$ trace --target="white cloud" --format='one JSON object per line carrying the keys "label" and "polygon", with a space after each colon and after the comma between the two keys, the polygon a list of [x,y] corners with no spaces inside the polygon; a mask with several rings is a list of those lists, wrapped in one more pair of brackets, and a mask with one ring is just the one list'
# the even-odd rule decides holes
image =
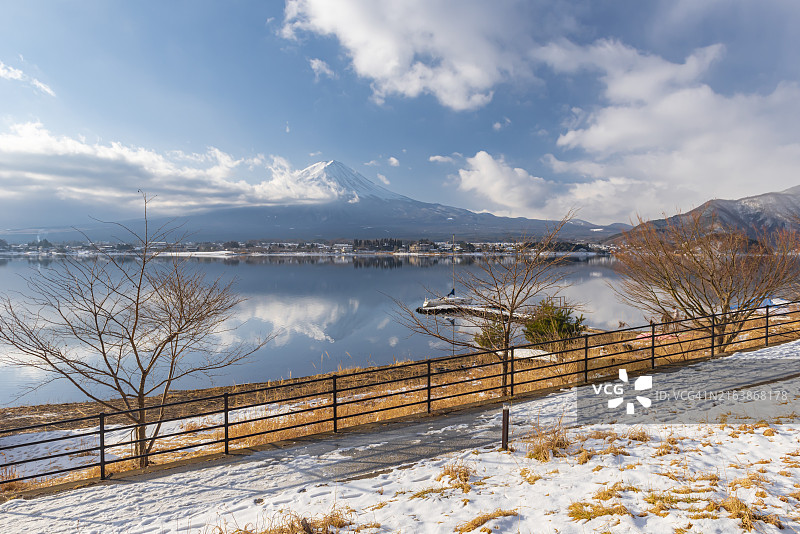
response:
{"label": "white cloud", "polygon": [[52,97],[56,96],[54,91],[47,85],[43,83],[36,79],[31,79],[30,83],[36,88]]}
{"label": "white cloud", "polygon": [[399,160],[395,157],[389,157],[388,160],[389,165],[394,167],[398,167],[400,163],[399,164]]}
{"label": "white cloud", "polygon": [[22,71],[6,65],[0,60],[0,78],[8,80],[23,81],[27,78]]}
{"label": "white cloud", "polygon": [[363,163],[363,165],[368,166],[378,166],[381,164],[376,160],[372,160],[365,163]]}
{"label": "white cloud", "polygon": [[556,185],[539,177],[533,176],[523,169],[513,167],[507,164],[502,156],[496,159],[485,151],[479,151],[475,156],[466,158],[466,167],[458,170],[458,185],[461,190],[474,192],[482,198],[487,199],[495,205],[506,209],[512,214],[518,214],[530,212],[533,208],[540,208],[544,206],[548,197]]}
{"label": "white cloud", "polygon": [[283,297],[279,295],[264,295],[263,298],[248,300],[238,306],[236,320],[243,322],[250,320],[257,320],[271,325],[271,330],[277,334],[272,343],[280,347],[285,345],[298,336],[303,336],[317,341],[334,342],[333,337],[327,332],[343,319],[354,312],[358,307],[358,301],[336,302],[328,298],[318,297]]}
{"label": "white cloud", "polygon": [[0,61],[0,79],[20,82],[25,83],[46,94],[52,97],[56,96],[54,91],[47,85],[35,78],[26,75],[23,71],[7,65]]}
{"label": "white cloud", "polygon": [[336,74],[329,66],[326,62],[320,59],[314,58],[309,60],[309,63],[315,76],[315,81],[319,81],[322,76],[330,78],[336,78]]}
{"label": "white cloud", "polygon": [[[85,219],[87,214],[108,213],[116,217],[138,215],[141,205],[138,188],[155,198],[151,206],[155,214],[189,213],[209,208],[277,204],[292,202],[320,202],[337,198],[343,193],[336,184],[313,179],[292,168],[288,161],[277,156],[266,157],[260,154],[249,158],[236,158],[213,147],[208,148],[205,153],[161,152],[114,142],[106,144],[88,142],[84,139],[55,135],[39,123],[15,124],[0,135],[0,211],[3,215],[0,225],[8,227],[30,224],[46,225],[48,217],[59,215],[70,223]],[[47,202],[56,203],[59,208],[50,211],[37,208]]]}
{"label": "white cloud", "polygon": [[503,117],[503,119],[504,120],[495,122],[492,127],[496,131],[498,131],[511,124],[511,120],[507,117]]}
{"label": "white cloud", "polygon": [[[586,219],[628,220],[636,210],[649,218],[660,216],[663,211],[688,210],[712,198],[736,198],[772,191],[779,191],[797,184],[797,170],[800,166],[800,89],[796,83],[782,83],[767,94],[720,94],[703,80],[710,66],[723,57],[724,50],[719,44],[699,49],[679,63],[643,53],[615,41],[600,41],[590,46],[577,46],[569,43],[551,44],[536,53],[557,73],[596,72],[604,85],[604,104],[591,112],[574,114],[556,144],[566,152],[559,158],[549,154],[545,160],[553,170],[572,179],[589,180],[570,189],[575,199],[585,205],[580,215]],[[628,204],[614,200],[626,197]]]}
{"label": "white cloud", "polygon": [[[425,94],[433,95],[442,105],[457,110],[475,109],[486,105],[492,98],[495,87],[505,81],[531,75],[527,54],[531,41],[531,31],[525,21],[540,19],[525,12],[538,8],[522,2],[495,3],[487,10],[485,2],[474,0],[376,2],[369,0],[287,0],[284,23],[281,33],[284,38],[295,39],[303,32],[335,37],[348,55],[354,71],[360,76],[371,81],[374,101],[381,103],[391,95],[413,98]],[[552,17],[545,22],[555,27],[560,24]]]}
{"label": "white cloud", "polygon": [[[479,151],[475,156],[466,158],[466,167],[458,170],[457,183],[460,190],[472,192],[481,200],[483,209],[510,216],[522,216],[538,218],[560,219],[575,209],[581,218],[594,221],[604,213],[628,213],[633,197],[656,205],[657,197],[643,188],[643,182],[622,177],[606,177],[580,182],[565,183],[534,176],[524,169],[510,166],[501,155],[496,158],[485,151]],[[618,218],[608,222],[626,221]],[[592,211],[599,207],[601,211]]]}
{"label": "white cloud", "polygon": [[290,133],[290,126],[288,120],[286,123],[285,129],[285,133]]}
{"label": "white cloud", "polygon": [[323,153],[320,151],[309,152],[309,157],[317,157],[321,155]]}
{"label": "white cloud", "polygon": [[434,155],[429,157],[429,161],[431,162],[442,163],[453,163],[454,159],[453,158],[449,156]]}
{"label": "white cloud", "polygon": [[377,177],[382,183],[386,185],[390,185],[390,180],[386,178],[383,174],[377,173]]}

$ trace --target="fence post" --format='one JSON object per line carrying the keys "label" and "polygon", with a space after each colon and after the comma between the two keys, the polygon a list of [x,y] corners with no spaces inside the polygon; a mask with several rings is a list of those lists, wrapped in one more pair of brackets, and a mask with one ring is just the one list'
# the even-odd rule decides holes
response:
{"label": "fence post", "polygon": [[229,393],[225,392],[223,396],[224,402],[224,454],[229,455]]}
{"label": "fence post", "polygon": [[335,374],[332,378],[332,396],[333,418],[333,432],[336,433],[338,432],[338,423],[337,419],[338,415],[337,394],[337,377]]}
{"label": "fence post", "polygon": [[713,357],[715,354],[715,340],[716,320],[715,313],[712,313],[712,317],[711,315],[712,320],[711,337],[711,356]]}
{"label": "fence post", "polygon": [[588,334],[584,334],[584,382],[588,382],[588,338],[589,338]]}
{"label": "fence post", "polygon": [[432,393],[431,382],[431,361],[427,359],[427,413],[430,414],[431,412]]}
{"label": "fence post", "polygon": [[770,307],[768,304],[766,307],[766,313],[765,320],[766,318],[765,329],[765,346],[769,346],[769,313]]}
{"label": "fence post", "polygon": [[105,481],[106,477],[105,452],[105,415],[103,411],[99,415],[99,442],[100,464],[100,479]]}
{"label": "fence post", "polygon": [[655,368],[655,325],[651,323],[651,368]]}
{"label": "fence post", "polygon": [[510,416],[509,412],[510,408],[510,403],[504,403],[502,411],[502,418],[501,441],[501,451],[508,451],[509,423]]}
{"label": "fence post", "polygon": [[514,395],[514,376],[515,366],[514,364],[515,360],[514,353],[514,349],[512,346],[510,356],[510,396],[513,397]]}

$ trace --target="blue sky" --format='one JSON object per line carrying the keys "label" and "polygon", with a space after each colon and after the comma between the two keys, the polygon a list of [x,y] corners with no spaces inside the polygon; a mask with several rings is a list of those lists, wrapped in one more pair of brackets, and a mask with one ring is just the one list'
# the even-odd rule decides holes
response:
{"label": "blue sky", "polygon": [[157,213],[176,214],[219,206],[254,205],[308,199],[307,184],[293,180],[297,172],[315,161],[337,159],[393,191],[419,199],[505,215],[555,219],[576,208],[579,218],[601,223],[630,220],[636,213],[649,217],[690,209],[711,198],[736,198],[798,186],[800,164],[800,3],[793,1],[587,1],[583,2],[342,0],[113,2],[0,1],[0,228],[82,223],[89,217],[120,219],[140,213],[139,188],[158,197],[152,207]]}

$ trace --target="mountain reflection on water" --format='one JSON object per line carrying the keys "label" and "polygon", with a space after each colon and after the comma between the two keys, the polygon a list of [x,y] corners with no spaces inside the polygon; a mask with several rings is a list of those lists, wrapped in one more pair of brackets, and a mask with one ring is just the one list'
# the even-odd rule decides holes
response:
{"label": "mountain reflection on water", "polygon": [[[347,367],[386,364],[396,360],[417,359],[442,355],[450,351],[450,345],[419,336],[413,336],[394,319],[396,309],[393,297],[410,305],[420,304],[429,291],[447,293],[452,286],[453,260],[457,271],[474,269],[479,258],[471,257],[374,255],[369,256],[253,256],[230,259],[199,258],[190,260],[192,265],[204,271],[209,279],[235,280],[235,289],[247,300],[239,306],[231,325],[239,328],[225,334],[221,342],[253,339],[272,333],[276,337],[245,363],[227,369],[213,380],[213,385],[258,382],[281,378],[303,376]],[[570,301],[582,303],[581,311],[591,326],[604,329],[616,329],[620,320],[632,325],[645,323],[641,313],[620,303],[609,285],[618,281],[611,257],[594,257],[571,262],[560,267],[568,284],[563,293]],[[12,402],[25,386],[35,385],[43,377],[30,369],[8,368],[0,372],[0,405],[83,400],[69,385],[56,382]],[[58,266],[58,260],[14,259],[0,261],[0,286],[5,293],[26,290],[22,276],[34,275],[37,269]],[[200,377],[179,382],[178,389],[212,386],[211,379]],[[456,335],[466,335],[456,327]]]}

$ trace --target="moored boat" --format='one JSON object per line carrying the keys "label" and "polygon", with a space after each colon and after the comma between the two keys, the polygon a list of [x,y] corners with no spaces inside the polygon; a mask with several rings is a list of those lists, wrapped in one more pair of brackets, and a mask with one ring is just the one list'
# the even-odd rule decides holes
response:
{"label": "moored boat", "polygon": [[455,295],[455,288],[453,288],[449,294],[443,297],[430,299],[425,298],[422,307],[424,308],[428,308],[440,306],[454,306],[468,305],[472,303],[471,299],[464,297],[459,297]]}

